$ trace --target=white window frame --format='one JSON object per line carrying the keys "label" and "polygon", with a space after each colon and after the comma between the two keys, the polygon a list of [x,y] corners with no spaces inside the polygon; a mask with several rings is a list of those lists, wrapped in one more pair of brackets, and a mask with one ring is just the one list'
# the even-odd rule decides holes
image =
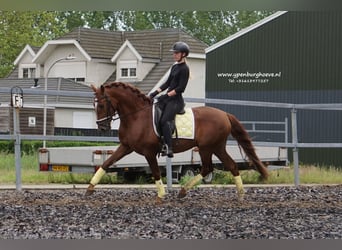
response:
{"label": "white window frame", "polygon": [[[37,66],[36,64],[21,64],[19,70],[19,78],[26,78],[24,79],[32,78],[36,78]],[[27,77],[24,77],[24,70],[27,70]]]}
{"label": "white window frame", "polygon": [[[120,78],[136,78],[137,76],[137,65],[138,65],[136,60],[122,60],[120,61],[119,62],[119,66]],[[127,70],[127,76],[125,76],[121,73],[123,73],[123,70]]]}
{"label": "white window frame", "polygon": [[77,82],[84,83],[85,81],[85,77],[77,77],[73,78],[67,78],[75,82]]}

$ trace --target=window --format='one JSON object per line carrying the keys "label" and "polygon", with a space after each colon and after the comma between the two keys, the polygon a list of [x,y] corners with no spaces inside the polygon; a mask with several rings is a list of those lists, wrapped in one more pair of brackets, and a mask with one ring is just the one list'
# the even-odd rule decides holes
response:
{"label": "window", "polygon": [[136,75],[136,68],[130,68],[129,71],[130,71],[130,75],[131,77],[135,77]]}
{"label": "window", "polygon": [[79,77],[77,79],[76,77],[76,82],[85,82],[85,78]]}
{"label": "window", "polygon": [[121,77],[136,77],[136,68],[121,68]]}
{"label": "window", "polygon": [[119,62],[120,73],[120,77],[125,78],[136,77],[137,75],[137,61],[133,60],[123,60]]}
{"label": "window", "polygon": [[126,68],[122,68],[121,71],[121,77],[128,77],[128,69]]}
{"label": "window", "polygon": [[37,77],[35,75],[36,69],[34,68],[22,68],[22,78],[33,78]]}
{"label": "window", "polygon": [[29,78],[29,72],[28,68],[24,68],[23,71],[23,78]]}
{"label": "window", "polygon": [[67,78],[70,80],[77,82],[83,82],[84,83],[85,82],[85,78],[81,77],[76,77],[78,78]]}

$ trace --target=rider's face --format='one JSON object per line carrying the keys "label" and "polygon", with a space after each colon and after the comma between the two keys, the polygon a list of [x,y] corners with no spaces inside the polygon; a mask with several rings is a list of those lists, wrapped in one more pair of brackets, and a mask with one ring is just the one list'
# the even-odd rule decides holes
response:
{"label": "rider's face", "polygon": [[182,53],[180,52],[173,52],[173,57],[175,61],[180,62],[182,59]]}

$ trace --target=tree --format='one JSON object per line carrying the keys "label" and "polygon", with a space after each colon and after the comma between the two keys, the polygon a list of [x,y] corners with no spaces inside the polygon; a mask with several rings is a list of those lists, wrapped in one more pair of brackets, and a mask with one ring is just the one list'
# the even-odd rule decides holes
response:
{"label": "tree", "polygon": [[5,77],[13,68],[13,63],[16,58],[24,47],[28,44],[32,46],[42,46],[45,41],[56,38],[65,32],[65,24],[56,19],[56,13],[44,11],[27,12],[9,11],[0,11],[0,77]]}
{"label": "tree", "polygon": [[27,12],[9,11],[0,11],[0,77],[5,77],[13,68],[13,62],[27,43],[33,46],[42,46],[47,40],[54,39],[78,27],[98,28],[98,29],[126,31],[167,28],[181,28],[193,36],[209,45],[211,45],[229,36],[273,13],[269,11],[62,11],[31,11]]}
{"label": "tree", "polygon": [[117,11],[113,12],[107,11],[98,11],[90,12],[73,11],[69,12],[61,12],[59,17],[67,22],[67,28],[70,30],[80,26],[92,28],[97,28],[109,30],[117,30],[128,31],[149,29],[172,28],[180,28],[209,45],[211,45],[223,39],[273,13],[270,11],[185,11]]}

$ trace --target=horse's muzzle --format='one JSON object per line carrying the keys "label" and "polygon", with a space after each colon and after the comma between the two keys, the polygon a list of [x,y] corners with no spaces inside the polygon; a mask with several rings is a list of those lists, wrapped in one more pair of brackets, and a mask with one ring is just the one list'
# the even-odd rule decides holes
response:
{"label": "horse's muzzle", "polygon": [[96,121],[97,125],[98,125],[98,129],[102,131],[107,131],[111,129],[111,125],[112,117],[105,117],[107,118],[100,119]]}

